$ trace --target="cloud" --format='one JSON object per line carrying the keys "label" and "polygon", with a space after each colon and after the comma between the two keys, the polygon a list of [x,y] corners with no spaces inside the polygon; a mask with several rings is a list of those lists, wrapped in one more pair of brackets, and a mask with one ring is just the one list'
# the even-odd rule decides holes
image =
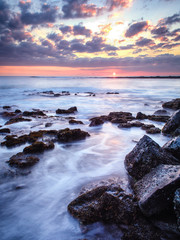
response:
{"label": "cloud", "polygon": [[21,0],[20,2],[19,0],[19,5],[18,5],[20,8],[22,12],[27,12],[27,11],[31,6],[31,1],[30,0],[26,1]]}
{"label": "cloud", "polygon": [[152,45],[154,45],[154,41],[152,39],[142,38],[143,37],[139,38],[136,42],[136,46],[140,47],[144,47]]}
{"label": "cloud", "polygon": [[66,26],[63,25],[59,28],[60,30],[63,34],[71,33],[72,31],[72,26]]}
{"label": "cloud", "polygon": [[4,1],[2,0],[0,0],[0,28],[4,26],[9,19],[10,15],[9,5]]}
{"label": "cloud", "polygon": [[47,38],[55,42],[58,42],[62,40],[63,38],[63,36],[59,34],[55,33],[51,33],[47,35]]}
{"label": "cloud", "polygon": [[86,18],[100,15],[105,9],[105,7],[98,7],[94,4],[87,4],[88,0],[63,0],[65,3],[62,8],[63,16],[61,17],[65,19],[76,18]]}
{"label": "cloud", "polygon": [[163,20],[164,24],[171,25],[175,23],[180,23],[180,14],[175,14],[171,16],[166,18]]}
{"label": "cloud", "polygon": [[126,50],[133,49],[135,45],[131,44],[124,46],[120,46],[120,50]]}
{"label": "cloud", "polygon": [[131,25],[127,30],[125,34],[126,37],[132,37],[138,34],[148,28],[148,21],[140,21],[142,22],[138,22]]}
{"label": "cloud", "polygon": [[21,21],[21,15],[19,14],[17,14],[13,16],[9,21],[7,25],[8,28],[12,30],[21,29],[25,28],[24,27],[23,23]]}
{"label": "cloud", "polygon": [[91,30],[86,28],[86,27],[80,25],[77,25],[73,26],[73,31],[74,35],[83,35],[87,37],[90,37],[92,32]]}
{"label": "cloud", "polygon": [[108,10],[111,11],[115,9],[116,8],[122,7],[124,8],[129,7],[132,2],[132,0],[107,0],[106,3],[107,7],[108,5]]}
{"label": "cloud", "polygon": [[177,37],[172,40],[174,41],[180,41],[180,35],[177,36]]}
{"label": "cloud", "polygon": [[58,8],[56,6],[52,6],[45,4],[43,4],[41,10],[41,12],[37,12],[33,13],[29,12],[22,12],[21,19],[22,23],[26,25],[35,25],[47,23],[54,23],[56,20],[58,13]]}

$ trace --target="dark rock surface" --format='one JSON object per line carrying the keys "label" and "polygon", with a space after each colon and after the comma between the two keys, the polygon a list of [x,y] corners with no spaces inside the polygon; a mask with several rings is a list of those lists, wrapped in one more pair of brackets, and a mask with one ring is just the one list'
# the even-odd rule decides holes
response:
{"label": "dark rock surface", "polygon": [[174,210],[176,215],[177,221],[178,230],[180,231],[180,188],[176,190],[174,197],[174,202],[173,200],[174,204]]}
{"label": "dark rock surface", "polygon": [[136,119],[143,120],[148,118],[147,115],[140,112],[138,112],[136,116]]}
{"label": "dark rock surface", "polygon": [[45,116],[47,115],[43,113],[43,111],[38,110],[36,111],[25,111],[23,112],[23,116],[33,116],[31,117],[40,116]]}
{"label": "dark rock surface", "polygon": [[3,109],[11,109],[11,107],[9,106],[3,106]]}
{"label": "dark rock surface", "polygon": [[20,122],[26,122],[33,121],[31,119],[20,117],[16,117],[12,118],[5,123],[5,125],[8,125]]}
{"label": "dark rock surface", "polygon": [[69,124],[83,124],[83,122],[81,121],[76,120],[72,119],[70,121],[69,119]]}
{"label": "dark rock surface", "polygon": [[180,160],[180,136],[177,137],[172,139],[163,146],[163,150],[164,149],[169,152],[172,153],[173,156]]}
{"label": "dark rock surface", "polygon": [[165,109],[161,109],[156,111],[155,111],[153,115],[164,115],[162,116],[167,115],[169,114]]}
{"label": "dark rock surface", "polygon": [[2,128],[1,130],[0,128],[0,133],[10,133],[10,129],[8,128]]}
{"label": "dark rock surface", "polygon": [[180,163],[176,158],[162,148],[154,141],[149,137],[146,134],[144,137],[140,139],[136,146],[134,148],[130,153],[126,155],[125,160],[125,166],[128,172],[134,179],[138,180],[140,179],[152,170],[152,169],[161,164],[169,164],[176,165]]}
{"label": "dark rock surface", "polygon": [[56,110],[56,114],[71,114],[77,112],[77,107],[72,107],[66,110],[64,109],[58,109]]}
{"label": "dark rock surface", "polygon": [[75,217],[79,219],[82,223],[87,224],[93,223],[97,221],[101,221],[111,223],[117,223],[130,224],[134,219],[136,215],[136,210],[137,206],[132,195],[125,193],[123,189],[116,186],[101,186],[81,195],[69,204],[68,207],[69,212]]}
{"label": "dark rock surface", "polygon": [[19,168],[23,168],[30,167],[36,164],[39,160],[39,158],[35,156],[31,156],[23,153],[21,152],[17,154],[12,156],[8,162],[10,166],[14,166]]}
{"label": "dark rock surface", "polygon": [[159,214],[160,212],[164,210],[172,207],[173,205],[174,191],[175,193],[176,189],[180,187],[180,164],[179,166],[169,165],[159,165],[158,167],[154,169],[149,173],[144,176],[140,181],[136,182],[134,186],[134,190],[138,199],[139,199],[139,206],[141,210],[146,216],[150,216],[155,214]]}
{"label": "dark rock surface", "polygon": [[167,122],[168,121],[170,117],[166,115],[167,116],[159,115],[148,115],[148,119],[153,121],[162,122]]}
{"label": "dark rock surface", "polygon": [[143,124],[143,126],[141,128],[144,130],[146,130],[156,127],[152,124]]}
{"label": "dark rock surface", "polygon": [[174,99],[168,102],[163,103],[162,106],[162,107],[167,108],[173,109],[176,110],[180,109],[180,98],[176,98],[178,99]]}
{"label": "dark rock surface", "polygon": [[49,142],[45,144],[45,143],[38,141],[36,142],[31,145],[24,148],[23,152],[26,153],[40,153],[46,151],[44,150],[49,150],[54,148],[54,144],[53,142]]}
{"label": "dark rock surface", "polygon": [[104,122],[103,118],[99,117],[96,117],[91,119],[91,123],[89,125],[90,127],[102,125]]}
{"label": "dark rock surface", "polygon": [[58,141],[61,142],[69,142],[78,140],[82,140],[89,136],[90,136],[88,132],[83,131],[80,129],[71,129],[68,128],[58,131],[57,138],[58,136]]}
{"label": "dark rock surface", "polygon": [[126,121],[130,121],[135,119],[136,118],[132,116],[132,113],[128,112],[124,112],[120,111],[122,112],[110,112],[108,116],[109,117],[112,119],[121,119]]}
{"label": "dark rock surface", "polygon": [[147,128],[146,133],[151,134],[156,134],[161,132],[161,130],[159,128],[153,127],[148,129]]}
{"label": "dark rock surface", "polygon": [[179,131],[180,133],[180,110],[179,110],[175,112],[167,122],[164,126],[162,130],[163,133],[166,134],[171,134],[171,135],[175,134],[176,130],[177,132]]}

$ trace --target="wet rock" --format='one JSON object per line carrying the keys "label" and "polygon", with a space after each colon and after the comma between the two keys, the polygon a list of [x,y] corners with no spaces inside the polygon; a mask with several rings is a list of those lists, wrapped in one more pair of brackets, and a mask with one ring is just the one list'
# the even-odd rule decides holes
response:
{"label": "wet rock", "polygon": [[16,116],[16,113],[12,112],[3,112],[2,115],[4,118],[11,118]]}
{"label": "wet rock", "polygon": [[28,140],[28,136],[26,135],[22,135],[24,136],[17,137],[13,135],[6,136],[6,141],[2,142],[1,145],[4,146],[9,147],[13,147],[19,145],[25,144]]}
{"label": "wet rock", "polygon": [[119,92],[108,92],[105,94],[119,94]]}
{"label": "wet rock", "polygon": [[180,166],[166,165],[160,165],[154,169],[149,173],[145,175],[142,179],[135,183],[134,188],[136,195],[139,200],[139,206],[142,212],[147,216],[151,216],[155,214],[158,214],[164,210],[169,209],[167,208],[172,208],[173,204],[174,193],[176,189],[180,187]]}
{"label": "wet rock", "polygon": [[7,110],[12,108],[9,106],[3,106],[3,109],[7,109]]}
{"label": "wet rock", "polygon": [[54,124],[50,123],[46,123],[45,125],[46,129],[48,127],[50,127]]}
{"label": "wet rock", "polygon": [[131,122],[132,127],[141,127],[145,124],[139,121],[134,121],[136,122]]}
{"label": "wet rock", "polygon": [[164,126],[162,130],[163,133],[166,134],[170,134],[172,135],[176,132],[174,131],[180,132],[180,110],[179,110],[175,112],[167,122]]}
{"label": "wet rock", "polygon": [[169,116],[157,115],[148,115],[148,119],[154,121],[163,122],[167,122],[168,121],[170,117]]}
{"label": "wet rock", "polygon": [[99,117],[96,117],[91,119],[91,123],[89,125],[90,127],[94,126],[98,126],[104,124],[104,122],[103,118]]}
{"label": "wet rock", "polygon": [[149,117],[147,115],[140,112],[138,112],[136,116],[136,119],[143,120],[143,119],[147,119]]}
{"label": "wet rock", "polygon": [[154,128],[156,127],[152,124],[143,124],[143,126],[141,127],[143,130],[147,130],[153,128]]}
{"label": "wet rock", "polygon": [[35,156],[33,156],[27,155],[21,152],[17,154],[12,156],[8,162],[10,166],[14,166],[19,168],[23,168],[30,167],[36,164],[39,160],[39,158]]}
{"label": "wet rock", "polygon": [[33,121],[31,119],[20,117],[14,117],[16,118],[11,118],[10,120],[5,123],[5,125],[8,125],[20,122],[26,122]]}
{"label": "wet rock", "polygon": [[164,149],[169,152],[175,157],[180,160],[180,136],[177,137],[172,139],[163,146],[163,150]]}
{"label": "wet rock", "polygon": [[156,134],[161,132],[161,129],[154,127],[147,129],[146,132],[148,134]]}
{"label": "wet rock", "polygon": [[174,99],[171,101],[163,103],[162,106],[164,108],[168,108],[176,110],[180,109],[180,98],[176,98],[178,99]]}
{"label": "wet rock", "polygon": [[130,153],[126,155],[125,160],[125,166],[128,172],[134,179],[138,180],[140,179],[152,170],[152,169],[161,164],[167,164],[176,165],[180,164],[180,162],[174,156],[167,152],[162,148],[154,141],[149,137],[145,134],[144,137],[140,139],[136,146],[134,148]]}
{"label": "wet rock", "polygon": [[66,110],[64,109],[58,109],[56,110],[56,114],[71,114],[77,112],[77,107],[72,107]]}
{"label": "wet rock", "polygon": [[127,120],[124,118],[114,118],[116,117],[112,118],[111,121],[110,119],[111,123],[127,123]]}
{"label": "wet rock", "polygon": [[21,113],[21,110],[17,109],[15,111],[16,115],[17,114]]}
{"label": "wet rock", "polygon": [[69,204],[68,207],[69,212],[75,217],[79,219],[82,223],[86,224],[93,223],[99,221],[110,223],[117,223],[130,224],[134,219],[136,215],[136,210],[137,206],[132,195],[125,193],[123,189],[115,186],[101,186],[81,195]]}
{"label": "wet rock", "polygon": [[118,128],[131,128],[132,127],[131,123],[127,123],[129,122],[125,123],[120,123],[118,126]]}
{"label": "wet rock", "polygon": [[165,237],[163,233],[159,230],[153,226],[144,218],[141,218],[137,220],[126,229],[125,228],[125,232],[121,239],[124,240],[146,240],[144,239],[151,240],[158,240],[167,239],[161,237]]}
{"label": "wet rock", "polygon": [[180,231],[180,188],[178,189],[177,189],[175,193],[173,202],[174,204],[174,210],[176,215],[177,221],[178,230]]}
{"label": "wet rock", "polygon": [[81,121],[79,121],[72,119],[70,121],[69,119],[69,124],[85,124]]}
{"label": "wet rock", "polygon": [[45,151],[45,150],[49,150],[54,148],[54,144],[53,142],[49,142],[45,144],[45,143],[38,141],[36,142],[31,145],[24,148],[23,152],[27,154],[28,153],[41,153]]}
{"label": "wet rock", "polygon": [[168,115],[168,113],[165,109],[161,109],[156,111],[155,111],[153,115],[164,115],[162,116],[167,115]]}
{"label": "wet rock", "polygon": [[38,116],[45,116],[47,115],[43,113],[43,111],[38,110],[36,111],[25,111],[23,112],[23,116],[33,116],[31,117]]}
{"label": "wet rock", "polygon": [[10,129],[8,128],[2,128],[4,129],[0,129],[0,134],[3,133],[10,133]]}
{"label": "wet rock", "polygon": [[58,136],[58,141],[61,142],[69,142],[78,140],[82,140],[89,136],[90,136],[88,132],[83,131],[80,129],[71,129],[68,128],[58,131],[57,138]]}

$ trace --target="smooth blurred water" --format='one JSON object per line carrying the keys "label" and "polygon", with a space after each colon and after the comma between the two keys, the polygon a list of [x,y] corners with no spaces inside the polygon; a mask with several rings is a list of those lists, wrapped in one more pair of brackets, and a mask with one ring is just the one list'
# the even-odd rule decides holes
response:
{"label": "smooth blurred water", "polygon": [[[90,226],[88,232],[84,233],[76,220],[71,217],[67,211],[67,205],[75,198],[82,187],[87,184],[111,176],[118,176],[124,182],[127,178],[126,172],[124,168],[124,159],[127,153],[131,151],[135,144],[134,140],[138,141],[146,132],[138,128],[124,129],[119,129],[116,124],[106,123],[102,126],[96,127],[89,127],[89,118],[107,114],[112,111],[130,111],[135,116],[138,111],[148,114],[152,114],[157,110],[162,108],[162,101],[167,101],[180,96],[180,79],[142,79],[90,78],[12,77],[0,77],[0,111],[3,111],[2,106],[7,105],[12,106],[12,110],[19,109],[23,111],[26,110],[38,109],[45,110],[49,118],[43,119],[36,118],[31,122],[25,122],[13,124],[8,126],[14,134],[20,135],[45,128],[45,123],[50,122],[54,124],[51,127],[46,129],[79,128],[89,132],[91,136],[85,140],[75,142],[68,144],[56,144],[55,149],[39,155],[40,162],[33,167],[30,174],[26,176],[18,176],[14,178],[0,176],[0,239],[5,240],[52,240],[60,239],[63,240],[76,240],[86,238],[91,239],[120,239],[120,233],[112,226],[104,226],[100,223]],[[0,164],[1,168],[0,172],[5,172],[11,169],[6,162],[12,155],[22,151],[27,144],[14,148],[8,149],[5,147],[0,147]],[[78,111],[75,115],[71,115],[84,122],[84,125],[69,125],[68,121],[63,117],[58,117],[55,112],[58,108],[66,109],[73,106],[77,106]],[[56,94],[62,91],[69,91],[71,95],[58,97],[46,96],[36,93],[49,90],[53,90]],[[161,134],[149,135],[162,146],[169,139]],[[162,129],[164,123],[153,122],[149,121]],[[2,125],[8,120],[0,117],[0,125]],[[85,92],[93,92],[96,96],[90,96]],[[119,94],[105,94],[108,92],[119,92]],[[16,186],[21,186],[21,189],[16,190]],[[169,115],[173,112],[169,110]],[[5,136],[1,136],[1,141]]]}

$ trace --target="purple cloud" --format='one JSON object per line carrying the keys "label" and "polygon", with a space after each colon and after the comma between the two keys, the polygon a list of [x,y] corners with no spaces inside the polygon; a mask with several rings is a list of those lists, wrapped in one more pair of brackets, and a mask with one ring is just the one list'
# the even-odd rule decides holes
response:
{"label": "purple cloud", "polygon": [[125,34],[126,37],[132,37],[138,34],[148,28],[148,22],[146,21],[141,21],[143,22],[138,22],[131,25],[128,29]]}
{"label": "purple cloud", "polygon": [[147,46],[155,44],[153,43],[155,42],[151,39],[144,38],[140,38],[140,40],[139,38],[137,42],[136,40],[136,45],[140,47],[144,47]]}

